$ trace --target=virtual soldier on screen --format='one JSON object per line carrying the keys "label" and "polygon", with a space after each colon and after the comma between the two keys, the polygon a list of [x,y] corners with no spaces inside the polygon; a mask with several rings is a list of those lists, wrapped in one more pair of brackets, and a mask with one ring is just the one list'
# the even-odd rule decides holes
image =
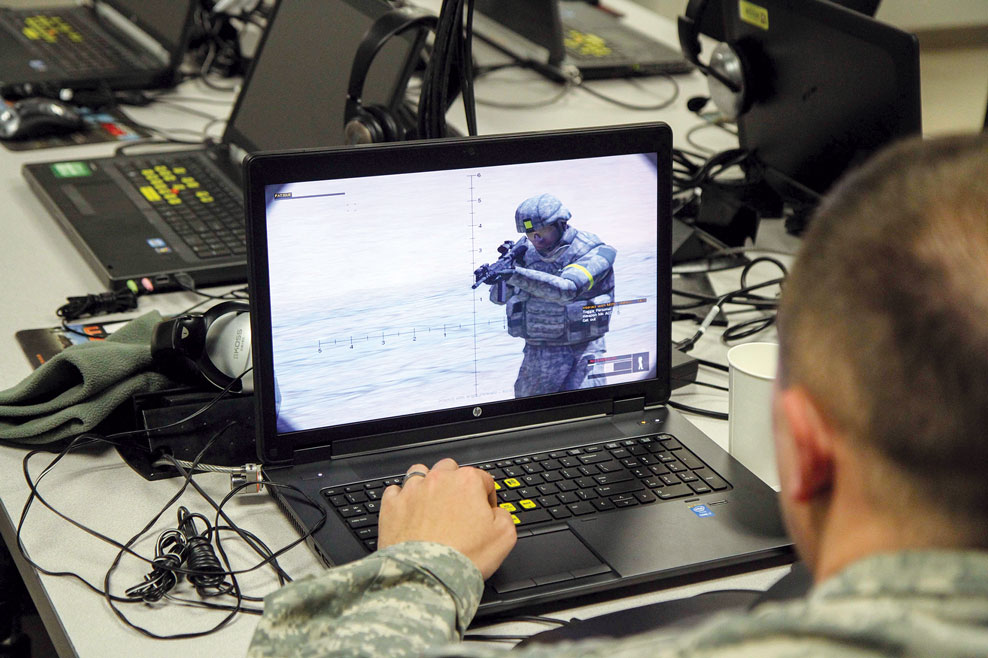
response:
{"label": "virtual soldier on screen", "polygon": [[476,287],[481,283],[491,285],[490,300],[506,308],[509,335],[525,339],[524,356],[514,387],[516,398],[606,384],[603,376],[591,377],[593,361],[605,352],[604,335],[609,329],[610,313],[585,314],[585,307],[609,308],[614,301],[614,282],[613,265],[617,251],[593,234],[569,226],[570,212],[554,195],[543,194],[524,200],[515,211],[516,229],[526,235],[515,243],[505,242],[500,259],[475,271]]}

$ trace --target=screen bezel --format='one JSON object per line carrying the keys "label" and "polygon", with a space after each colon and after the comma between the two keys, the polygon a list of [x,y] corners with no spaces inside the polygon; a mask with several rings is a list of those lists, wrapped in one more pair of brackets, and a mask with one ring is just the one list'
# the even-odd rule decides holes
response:
{"label": "screen bezel", "polygon": [[640,400],[640,408],[665,402],[670,392],[671,326],[669,322],[670,278],[657,277],[656,379],[485,404],[480,418],[474,416],[471,405],[445,410],[278,435],[276,424],[271,325],[258,319],[270,317],[264,190],[267,185],[428,171],[440,161],[445,169],[525,163],[535,160],[564,160],[624,154],[656,153],[658,158],[657,177],[657,265],[660,272],[670,269],[671,213],[671,131],[666,124],[652,123],[588,129],[371,145],[357,148],[310,149],[252,154],[245,161],[245,196],[248,224],[248,258],[258,454],[265,465],[288,464],[298,459],[302,451],[318,451],[320,455],[366,452],[518,427],[611,413],[617,400]]}

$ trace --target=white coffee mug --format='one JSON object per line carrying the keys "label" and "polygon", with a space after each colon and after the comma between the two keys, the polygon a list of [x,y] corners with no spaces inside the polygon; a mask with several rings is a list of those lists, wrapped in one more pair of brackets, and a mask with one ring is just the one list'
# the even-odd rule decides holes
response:
{"label": "white coffee mug", "polygon": [[767,484],[778,490],[779,485],[772,430],[772,392],[778,357],[778,344],[758,342],[738,345],[729,350],[727,356],[729,368],[729,453]]}

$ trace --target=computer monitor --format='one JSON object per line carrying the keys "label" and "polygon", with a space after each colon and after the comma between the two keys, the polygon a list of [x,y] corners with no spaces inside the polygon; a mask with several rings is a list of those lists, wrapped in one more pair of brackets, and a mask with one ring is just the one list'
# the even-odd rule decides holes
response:
{"label": "computer monitor", "polygon": [[[762,0],[725,4],[725,30],[728,40],[743,59],[751,106],[738,117],[739,146],[753,151],[755,164],[763,172],[767,183],[789,203],[805,208],[814,204],[840,176],[890,141],[921,132],[919,49],[915,36],[826,0]],[[758,20],[738,8],[758,4]]]}

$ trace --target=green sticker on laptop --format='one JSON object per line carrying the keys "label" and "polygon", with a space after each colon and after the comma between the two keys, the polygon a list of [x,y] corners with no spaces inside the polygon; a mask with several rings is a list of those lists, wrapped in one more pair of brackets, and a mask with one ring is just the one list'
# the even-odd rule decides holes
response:
{"label": "green sticker on laptop", "polygon": [[64,162],[53,163],[51,166],[52,171],[57,178],[63,178],[84,177],[93,175],[90,167],[87,163],[79,161],[68,161]]}

